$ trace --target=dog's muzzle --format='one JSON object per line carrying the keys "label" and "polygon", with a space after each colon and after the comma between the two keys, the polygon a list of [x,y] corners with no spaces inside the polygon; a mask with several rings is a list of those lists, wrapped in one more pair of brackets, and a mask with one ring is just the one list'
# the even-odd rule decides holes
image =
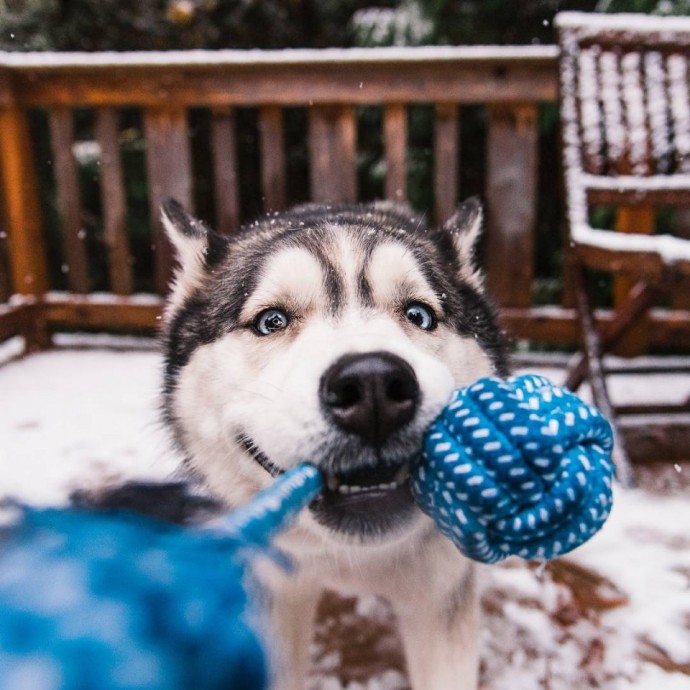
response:
{"label": "dog's muzzle", "polygon": [[[409,467],[421,449],[421,438],[415,440],[408,427],[415,417],[421,400],[421,392],[415,372],[406,361],[389,352],[370,352],[344,355],[326,370],[320,381],[319,396],[324,415],[344,437],[342,448],[330,448],[330,456],[342,454],[337,463],[318,467],[324,474],[324,489],[310,506],[312,514],[319,523],[336,532],[363,538],[378,537],[403,527],[417,513],[409,483]],[[238,440],[255,461],[274,477],[283,472],[248,436],[241,436]]]}

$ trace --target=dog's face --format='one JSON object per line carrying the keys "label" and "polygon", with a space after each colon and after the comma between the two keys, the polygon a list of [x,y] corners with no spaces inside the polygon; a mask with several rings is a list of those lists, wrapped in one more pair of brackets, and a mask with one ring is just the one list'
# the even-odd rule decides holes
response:
{"label": "dog's face", "polygon": [[503,372],[502,340],[492,311],[482,295],[481,281],[472,263],[472,252],[482,218],[478,203],[468,201],[443,229],[430,231],[404,207],[387,204],[339,207],[309,206],[264,218],[232,240],[211,232],[172,202],[164,208],[164,221],[181,263],[166,314],[165,415],[192,468],[230,505],[244,501],[278,473],[306,460],[323,470],[327,487],[311,506],[309,526],[338,540],[396,539],[414,526],[419,513],[413,502],[407,479],[409,463],[420,453],[423,432],[446,403],[453,389],[494,371]]}

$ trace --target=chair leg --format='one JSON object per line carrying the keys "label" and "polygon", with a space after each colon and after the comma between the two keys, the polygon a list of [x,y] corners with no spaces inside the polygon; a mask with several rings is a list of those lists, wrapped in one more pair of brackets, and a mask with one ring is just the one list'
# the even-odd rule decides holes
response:
{"label": "chair leg", "polygon": [[[614,436],[614,444],[613,458],[616,468],[616,476],[623,487],[630,487],[634,485],[631,463],[618,429],[617,420],[614,407],[611,403],[606,381],[603,363],[603,346],[602,339],[597,330],[584,267],[579,267],[575,272],[575,288],[578,312],[581,325],[584,346],[582,364],[590,383],[594,402],[611,424]],[[568,384],[571,378],[570,374],[565,384],[572,389]]]}
{"label": "chair leg", "polygon": [[[635,324],[637,318],[653,305],[659,294],[659,289],[645,281],[638,281],[631,290],[626,301],[618,310],[614,319],[608,326],[601,337],[601,344],[602,354],[609,351],[626,333],[631,326]],[[571,390],[576,391],[588,375],[585,353],[577,353],[568,366],[568,371],[565,385]],[[589,295],[586,281],[583,277],[576,279],[576,293],[585,290],[584,295],[589,305]],[[588,311],[592,313],[591,306]],[[592,322],[594,325],[594,319],[592,315]]]}

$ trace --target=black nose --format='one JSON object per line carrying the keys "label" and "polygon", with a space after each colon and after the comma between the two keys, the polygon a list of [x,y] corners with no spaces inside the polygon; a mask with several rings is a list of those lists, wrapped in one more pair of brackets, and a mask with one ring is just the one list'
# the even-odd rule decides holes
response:
{"label": "black nose", "polygon": [[372,445],[379,446],[394,432],[412,420],[416,411],[420,395],[417,379],[411,366],[401,358],[386,352],[344,355],[326,371],[321,380],[320,396],[326,412],[340,429],[359,436]]}

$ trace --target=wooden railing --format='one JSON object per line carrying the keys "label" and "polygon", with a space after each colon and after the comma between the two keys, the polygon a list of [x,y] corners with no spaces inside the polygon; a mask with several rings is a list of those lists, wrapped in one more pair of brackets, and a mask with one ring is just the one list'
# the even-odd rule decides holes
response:
{"label": "wooden railing", "polygon": [[[433,105],[433,217],[441,221],[451,213],[459,198],[459,111],[471,104],[486,108],[485,199],[488,219],[486,257],[489,287],[500,306],[504,325],[514,337],[568,345],[578,340],[576,320],[566,295],[562,304],[535,308],[533,300],[539,159],[538,114],[540,105],[557,99],[557,50],[552,47],[498,48],[494,47],[258,52],[103,54],[0,54],[0,171],[4,212],[0,234],[0,272],[6,272],[0,283],[0,302],[11,293],[21,296],[0,307],[0,339],[20,332],[38,347],[46,343],[51,329],[72,328],[127,330],[155,329],[171,268],[170,249],[159,224],[159,202],[169,195],[193,209],[193,159],[188,128],[189,110],[203,108],[210,116],[211,191],[217,229],[230,234],[240,227],[241,205],[238,182],[244,173],[238,162],[235,117],[241,108],[258,108],[260,191],[264,210],[279,210],[287,204],[287,169],[283,122],[285,108],[304,108],[308,114],[307,141],[310,199],[317,201],[352,201],[357,199],[358,107],[374,105],[382,110],[382,136],[386,169],[384,192],[387,198],[406,199],[407,109],[417,104]],[[154,251],[152,295],[134,294],[127,201],[123,176],[119,116],[124,108],[139,111],[145,139],[151,241]],[[82,199],[74,153],[76,109],[89,111],[99,158],[99,181],[109,294],[91,292],[89,257],[84,240]],[[45,231],[46,189],[39,182],[36,140],[29,120],[35,110],[47,115],[54,188],[67,290],[57,293],[49,277]],[[666,345],[687,341],[690,330],[686,312],[657,314],[656,342]]]}

